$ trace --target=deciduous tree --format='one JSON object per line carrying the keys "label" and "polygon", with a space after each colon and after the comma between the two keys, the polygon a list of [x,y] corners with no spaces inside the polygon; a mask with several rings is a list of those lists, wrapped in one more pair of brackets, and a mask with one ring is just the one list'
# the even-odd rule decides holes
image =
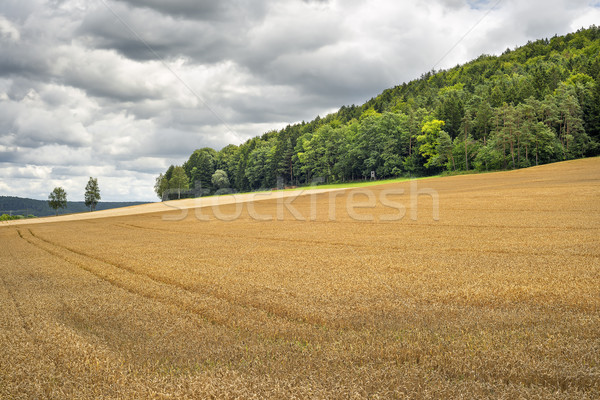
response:
{"label": "deciduous tree", "polygon": [[211,181],[213,185],[215,188],[220,189],[229,188],[230,184],[227,173],[223,170],[218,169],[215,172],[212,176]]}
{"label": "deciduous tree", "polygon": [[189,189],[189,180],[186,174],[184,169],[180,166],[174,167],[172,176],[169,182],[169,188],[173,189],[177,189],[178,193],[178,199],[182,198],[181,197],[181,189]]}
{"label": "deciduous tree", "polygon": [[98,184],[97,178],[90,177],[85,189],[85,196],[84,196],[86,207],[90,207],[90,211],[94,211],[99,201],[101,200],[100,191]]}
{"label": "deciduous tree", "polygon": [[57,216],[59,209],[63,209],[67,207],[67,194],[65,190],[61,187],[55,187],[51,193],[49,194],[48,201],[50,207],[55,210]]}
{"label": "deciduous tree", "polygon": [[157,195],[161,200],[163,197],[164,192],[169,189],[169,181],[166,176],[161,173],[156,179],[155,181],[154,190]]}
{"label": "deciduous tree", "polygon": [[444,121],[434,119],[430,121],[425,122],[421,130],[422,134],[417,137],[417,142],[420,144],[419,149],[420,154],[426,159],[425,167],[428,168],[435,166],[435,161],[438,154],[437,152],[437,148],[439,141],[440,132],[442,132],[442,128],[445,124]]}

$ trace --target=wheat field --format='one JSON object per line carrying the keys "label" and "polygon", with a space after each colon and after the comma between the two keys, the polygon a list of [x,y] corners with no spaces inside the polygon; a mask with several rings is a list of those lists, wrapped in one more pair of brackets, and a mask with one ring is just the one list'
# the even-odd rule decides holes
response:
{"label": "wheat field", "polygon": [[[266,197],[254,202],[92,219],[0,226],[0,399],[28,399],[367,398],[407,398],[600,399],[600,158],[593,158],[506,172],[418,180],[417,205],[410,203],[414,182],[297,196],[287,203]],[[387,192],[387,206],[378,200]],[[348,211],[349,203],[363,205]]]}

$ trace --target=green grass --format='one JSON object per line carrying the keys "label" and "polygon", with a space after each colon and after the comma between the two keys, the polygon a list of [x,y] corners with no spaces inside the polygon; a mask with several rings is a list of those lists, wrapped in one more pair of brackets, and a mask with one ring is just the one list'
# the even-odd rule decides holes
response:
{"label": "green grass", "polygon": [[[300,186],[295,188],[276,190],[274,191],[299,191],[313,189],[337,189],[356,188],[373,186],[396,183],[404,182],[412,180],[420,180],[440,177],[444,175],[434,175],[430,176],[411,178],[406,177],[386,179],[382,180],[366,181],[339,183]],[[259,191],[243,192],[236,193],[234,194],[265,193],[271,192],[274,190],[257,190]],[[201,197],[212,197],[229,196],[232,194],[225,194],[219,195],[214,194]],[[478,172],[474,171],[472,172],[476,173]]]}
{"label": "green grass", "polygon": [[411,178],[405,177],[388,179],[380,180],[353,182],[341,183],[327,184],[312,186],[299,187],[295,189],[287,189],[290,190],[300,190],[309,188],[328,189],[335,189],[352,188],[372,186],[404,182],[414,179],[419,180],[439,177],[442,175],[434,175],[425,177]]}

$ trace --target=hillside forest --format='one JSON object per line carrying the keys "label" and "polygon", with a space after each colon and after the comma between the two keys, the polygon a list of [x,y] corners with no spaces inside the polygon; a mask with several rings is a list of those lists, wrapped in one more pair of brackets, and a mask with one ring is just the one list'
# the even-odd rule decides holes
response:
{"label": "hillside forest", "polygon": [[593,26],[567,35],[538,40],[512,50],[508,49],[500,56],[482,55],[473,61],[445,70],[427,72],[417,79],[387,90],[360,106],[343,106],[336,113],[265,133],[238,146],[231,144],[218,151],[208,147],[195,150],[183,165],[171,166],[157,177],[155,189],[160,198],[167,189],[201,189],[208,194],[226,186],[238,192],[272,188],[278,185],[306,185],[315,182],[340,182],[367,179],[374,170],[378,179],[401,176],[426,176],[448,172],[501,170],[521,168],[564,160],[599,155],[600,148],[600,28]]}

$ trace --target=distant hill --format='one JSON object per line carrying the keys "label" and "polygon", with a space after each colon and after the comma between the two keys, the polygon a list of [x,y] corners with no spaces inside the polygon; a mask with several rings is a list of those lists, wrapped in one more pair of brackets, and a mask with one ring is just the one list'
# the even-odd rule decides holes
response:
{"label": "distant hill", "polygon": [[[25,215],[33,215],[38,217],[55,215],[55,211],[50,208],[47,201],[25,198],[9,196],[0,196],[0,214]],[[89,209],[84,202],[76,202],[68,201],[66,209],[59,210],[59,214],[65,214],[85,212],[89,212]],[[146,204],[146,202],[101,202],[97,204],[96,211],[130,206],[142,204]]]}

